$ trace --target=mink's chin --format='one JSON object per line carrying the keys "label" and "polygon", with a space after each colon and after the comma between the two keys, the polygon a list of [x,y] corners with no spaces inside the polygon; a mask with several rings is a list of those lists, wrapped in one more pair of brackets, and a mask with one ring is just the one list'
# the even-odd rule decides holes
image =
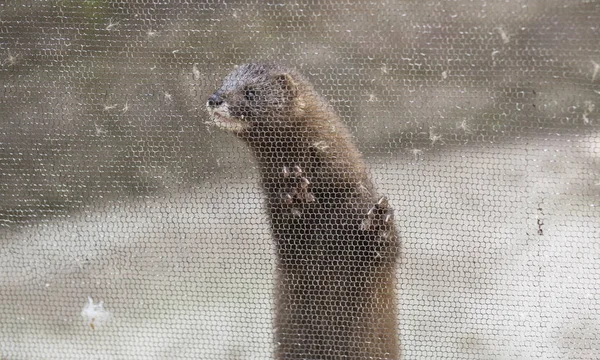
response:
{"label": "mink's chin", "polygon": [[231,116],[226,112],[222,111],[219,111],[219,109],[211,109],[209,106],[209,111],[214,124],[220,128],[236,133],[240,132],[244,130],[248,127],[248,124],[243,122],[239,119]]}

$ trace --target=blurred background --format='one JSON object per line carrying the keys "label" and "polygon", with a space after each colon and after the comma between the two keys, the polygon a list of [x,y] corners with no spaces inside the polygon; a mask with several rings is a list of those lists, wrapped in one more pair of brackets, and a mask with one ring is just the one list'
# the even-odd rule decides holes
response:
{"label": "blurred background", "polygon": [[265,59],[297,68],[335,108],[350,129],[380,192],[391,200],[402,239],[403,255],[398,271],[400,341],[405,359],[597,359],[600,352],[600,43],[600,2],[592,0],[486,1],[192,1],[19,0],[0,3],[0,359],[263,359],[271,357],[275,258],[256,169],[249,150],[231,135],[209,125],[204,103],[234,65]]}

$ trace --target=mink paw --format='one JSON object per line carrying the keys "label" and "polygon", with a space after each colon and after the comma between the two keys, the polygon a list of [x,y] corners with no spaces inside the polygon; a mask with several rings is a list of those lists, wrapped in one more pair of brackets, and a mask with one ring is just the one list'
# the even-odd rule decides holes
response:
{"label": "mink paw", "polygon": [[362,222],[361,226],[361,230],[368,231],[383,231],[387,229],[392,225],[393,221],[393,210],[389,207],[389,203],[386,197],[382,196],[373,207],[370,208]]}
{"label": "mink paw", "polygon": [[302,169],[298,166],[294,166],[291,168],[284,166],[282,170],[282,175],[285,180],[285,184],[282,198],[284,203],[290,205],[305,203],[310,203],[316,200],[314,196],[310,191],[310,182],[307,177],[304,176]]}

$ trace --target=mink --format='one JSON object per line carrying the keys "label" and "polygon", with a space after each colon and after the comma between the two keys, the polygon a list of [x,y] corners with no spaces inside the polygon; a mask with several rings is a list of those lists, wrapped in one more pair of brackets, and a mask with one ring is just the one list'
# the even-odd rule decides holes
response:
{"label": "mink", "polygon": [[275,333],[275,358],[280,359],[396,359],[400,357],[395,289],[396,271],[400,248],[392,210],[386,197],[378,195],[360,153],[353,143],[349,131],[330,105],[318,95],[309,81],[293,69],[271,63],[251,63],[236,67],[224,80],[220,88],[208,98],[207,109],[215,125],[234,134],[251,148],[258,166],[277,257]]}

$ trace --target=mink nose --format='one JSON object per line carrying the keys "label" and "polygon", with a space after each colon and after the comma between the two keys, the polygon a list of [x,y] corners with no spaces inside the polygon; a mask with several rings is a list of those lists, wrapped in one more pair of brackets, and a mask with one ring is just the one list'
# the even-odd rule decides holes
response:
{"label": "mink nose", "polygon": [[209,107],[215,107],[220,105],[223,103],[223,99],[216,93],[214,94],[213,94],[208,98],[208,102],[207,103]]}

